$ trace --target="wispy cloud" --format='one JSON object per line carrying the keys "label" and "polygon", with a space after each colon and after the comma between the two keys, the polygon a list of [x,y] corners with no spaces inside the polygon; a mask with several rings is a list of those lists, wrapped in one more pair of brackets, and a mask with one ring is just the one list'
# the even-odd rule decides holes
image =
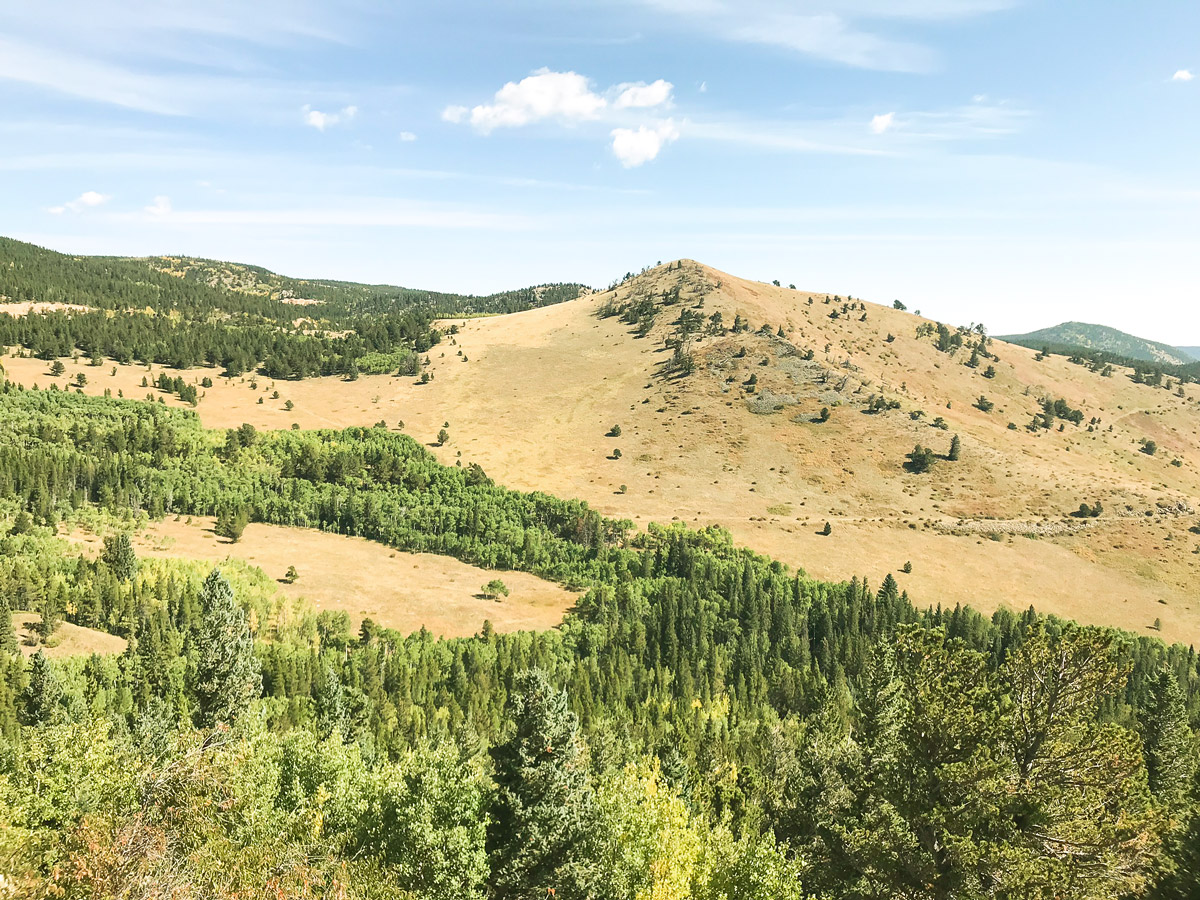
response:
{"label": "wispy cloud", "polygon": [[888,20],[929,21],[970,17],[1002,10],[1015,5],[1016,0],[815,0],[801,4],[785,0],[642,0],[643,4],[667,14],[677,15],[687,24],[720,39],[776,46],[811,56],[863,68],[900,71],[924,71],[935,67],[937,59],[929,48],[906,39],[894,38],[869,29],[859,23],[867,20],[877,24]]}
{"label": "wispy cloud", "polygon": [[1193,80],[1195,76],[1189,69],[1181,69],[1176,71],[1172,77],[1173,81],[1189,82]]}
{"label": "wispy cloud", "polygon": [[877,135],[885,133],[892,128],[895,122],[895,112],[891,112],[884,114],[878,114],[873,117],[870,124],[871,131]]}
{"label": "wispy cloud", "polygon": [[164,195],[159,195],[154,198],[154,202],[150,205],[144,207],[144,212],[154,217],[160,218],[169,215],[172,211],[172,205],[169,197]]}
{"label": "wispy cloud", "polygon": [[324,131],[328,128],[350,121],[358,114],[358,108],[350,104],[335,112],[328,113],[317,110],[306,104],[302,109],[304,123],[320,131]]}
{"label": "wispy cloud", "polygon": [[66,212],[79,213],[86,209],[102,205],[112,198],[98,192],[89,190],[83,193],[73,200],[60,205],[49,208],[49,212],[56,215]]}
{"label": "wispy cloud", "polygon": [[[532,221],[524,216],[413,202],[387,203],[366,200],[359,205],[320,207],[288,207],[257,209],[172,209],[167,198],[156,198],[156,203],[137,214],[116,214],[111,217],[115,222],[149,218],[174,226],[322,227],[336,228],[359,227],[418,227],[444,229],[524,229],[532,227]],[[163,208],[159,208],[158,200],[167,201]]]}

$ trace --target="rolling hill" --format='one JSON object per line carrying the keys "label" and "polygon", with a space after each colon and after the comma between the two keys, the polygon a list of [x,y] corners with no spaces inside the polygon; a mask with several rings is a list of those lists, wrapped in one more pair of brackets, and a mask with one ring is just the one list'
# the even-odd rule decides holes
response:
{"label": "rolling hill", "polygon": [[1128,359],[1168,365],[1185,365],[1196,361],[1198,357],[1188,352],[1186,348],[1179,348],[1131,335],[1107,326],[1076,322],[1066,322],[1055,326],[1019,335],[1010,335],[999,337],[1004,341],[1038,350],[1046,348],[1059,352],[1076,348],[1101,352]]}
{"label": "rolling hill", "polygon": [[[1054,355],[1038,362],[1033,351],[854,298],[792,290],[740,279],[687,259],[656,267],[609,290],[511,315],[443,320],[443,341],[426,352],[425,379],[390,375],[273,380],[262,376],[215,377],[216,371],[117,366],[87,381],[85,392],[145,396],[142,377],[212,378],[196,410],[209,427],[313,428],[382,423],[427,442],[444,463],[478,463],[502,485],[584,499],[603,513],[645,526],[653,522],[723,527],[739,542],[825,579],[866,578],[875,585],[891,572],[918,603],[1037,609],[1189,642],[1200,641],[1200,609],[1192,590],[1200,573],[1192,498],[1200,494],[1200,424],[1195,387],[1168,378],[1157,385],[1137,383],[1119,366],[1108,377]],[[5,359],[8,377],[28,385],[68,384],[81,362],[52,379],[44,359]],[[931,471],[917,474],[906,461],[917,443],[934,451]],[[953,435],[961,437],[961,459],[946,459]],[[1080,504],[1104,509],[1100,517],[1079,517]]]}

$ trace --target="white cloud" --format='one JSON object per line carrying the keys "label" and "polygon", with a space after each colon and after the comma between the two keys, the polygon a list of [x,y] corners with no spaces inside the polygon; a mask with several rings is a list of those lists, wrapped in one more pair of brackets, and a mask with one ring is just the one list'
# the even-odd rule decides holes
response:
{"label": "white cloud", "polygon": [[656,107],[670,102],[673,88],[672,83],[659,79],[650,84],[640,83],[623,84],[618,86],[619,93],[614,103],[615,108],[619,109]]}
{"label": "white cloud", "polygon": [[1174,73],[1172,80],[1176,81],[1189,82],[1193,80],[1195,76],[1190,70],[1182,69]]}
{"label": "white cloud", "polygon": [[401,142],[413,142],[417,140],[417,135],[410,131],[401,131],[398,136]]}
{"label": "white cloud", "polygon": [[144,211],[148,214],[155,217],[163,217],[169,215],[172,210],[170,198],[164,195],[159,195],[154,198],[153,204],[144,207]]}
{"label": "white cloud", "polygon": [[108,201],[111,197],[95,191],[86,191],[73,200],[61,205],[49,208],[49,212],[56,215],[68,212],[78,213],[87,208],[99,206]]}
{"label": "white cloud", "polygon": [[888,112],[890,113],[874,115],[869,126],[874,134],[883,134],[895,126],[895,112]]}
{"label": "white cloud", "polygon": [[707,93],[707,81],[702,81],[699,87],[699,93]]}
{"label": "white cloud", "polygon": [[458,123],[469,120],[470,124],[480,132],[487,133],[499,127],[518,127],[549,118],[556,118],[568,121],[594,119],[607,105],[605,98],[592,91],[587,78],[574,72],[555,72],[543,67],[519,82],[508,82],[495,94],[493,103],[476,106],[469,110],[461,106],[448,106],[443,113],[443,120]]}
{"label": "white cloud", "polygon": [[635,129],[619,128],[612,130],[612,150],[624,168],[637,167],[656,158],[663,146],[678,139],[679,132],[673,121],[668,120],[653,127],[642,125]]}
{"label": "white cloud", "polygon": [[302,109],[305,124],[315,128],[319,131],[323,131],[340,123],[350,121],[356,116],[358,111],[357,107],[352,105],[344,107],[339,112],[325,113],[315,109],[306,104]]}

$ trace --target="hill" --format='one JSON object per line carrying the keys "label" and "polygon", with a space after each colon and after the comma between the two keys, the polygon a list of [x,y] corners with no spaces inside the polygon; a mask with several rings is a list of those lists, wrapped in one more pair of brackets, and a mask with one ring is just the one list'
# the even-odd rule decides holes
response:
{"label": "hill", "polygon": [[[1084,621],[1116,625],[1189,643],[1200,641],[1200,610],[1191,588],[1200,578],[1191,498],[1200,495],[1200,446],[1195,387],[1172,378],[1139,384],[1130,370],[1112,366],[1108,376],[1054,355],[1039,361],[1033,351],[865,301],[750,282],[687,260],[660,266],[606,291],[513,315],[437,322],[444,339],[422,357],[422,376],[365,375],[285,381],[191,370],[118,366],[87,380],[84,392],[146,396],[141,379],[180,378],[202,387],[197,412],[209,427],[316,428],[382,424],[415,435],[447,464],[475,462],[505,486],[584,499],[605,514],[645,527],[649,522],[720,525],[739,542],[825,579],[864,576],[876,585],[890,573],[915,596],[948,606],[1037,608]],[[67,385],[87,365],[70,362],[56,379],[41,359],[6,359],[9,377],[26,385]],[[960,436],[961,459],[935,458],[929,472],[912,472],[907,459],[917,443],[945,458],[954,435]],[[1104,509],[1099,518],[1080,518],[1080,504]],[[152,389],[151,396],[181,406],[177,396]]]}
{"label": "hill", "polygon": [[1035,331],[1026,334],[1001,336],[1000,340],[1038,350],[1046,348],[1056,352],[1069,352],[1074,349],[1098,351],[1127,359],[1167,365],[1184,365],[1195,362],[1198,358],[1185,350],[1131,335],[1107,326],[1075,322],[1066,322],[1056,326]]}
{"label": "hill", "polygon": [[278,378],[302,378],[317,375],[420,371],[419,356],[440,340],[440,333],[429,325],[435,316],[492,314],[529,308],[578,296],[587,289],[579,285],[546,285],[481,297],[424,291],[398,287],[290,279],[253,266],[169,257],[146,260],[71,256],[0,237],[0,302],[0,345],[18,345],[44,359],[83,353],[97,362],[106,357],[125,362],[168,364],[178,368],[220,364],[229,375],[255,371]]}
{"label": "hill", "polygon": [[153,271],[169,274],[188,282],[259,296],[266,296],[296,305],[307,306],[319,303],[348,303],[364,308],[422,306],[439,315],[511,313],[574,299],[592,289],[577,283],[544,284],[481,296],[433,291],[383,284],[376,285],[321,279],[303,279],[280,275],[258,266],[188,257],[163,256],[130,260],[143,264]]}
{"label": "hill", "polygon": [[[959,896],[985,884],[1012,896],[1187,896],[1197,837],[1192,725],[1200,715],[1200,670],[1194,650],[1158,640],[1194,631],[1191,591],[1153,590],[1152,561],[1186,587],[1195,479],[1192,384],[1069,362],[851,298],[763,287],[685,260],[654,269],[598,295],[508,316],[432,322],[443,340],[423,353],[422,374],[273,380],[263,375],[14,355],[0,393],[0,786],[7,852],[2,884],[12,896],[143,896],[169,884],[179,895],[325,897],[740,897]],[[39,631],[62,641],[63,657],[23,659],[8,629],[13,599],[37,611]],[[1151,635],[1086,627],[1007,607],[1034,597],[1039,607],[1136,629],[1158,611]],[[115,645],[71,650],[68,624]],[[589,497],[628,518],[545,492],[547,484]],[[178,384],[198,390],[198,410],[183,409]],[[811,578],[808,562],[856,577]],[[738,545],[780,547],[767,556]]]}

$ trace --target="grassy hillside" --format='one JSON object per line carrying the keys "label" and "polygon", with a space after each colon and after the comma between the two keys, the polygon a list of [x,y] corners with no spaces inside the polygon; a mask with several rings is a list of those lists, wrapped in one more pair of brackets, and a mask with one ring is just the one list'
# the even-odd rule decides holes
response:
{"label": "grassy hillside", "polygon": [[1039,350],[1047,348],[1055,352],[1070,351],[1078,349],[1099,351],[1127,359],[1167,365],[1185,365],[1198,359],[1183,349],[1137,337],[1107,326],[1075,322],[1068,322],[1051,327],[1020,335],[1009,335],[999,338],[1004,341]]}
{"label": "grassy hillside", "polygon": [[[575,501],[500,487],[476,465],[443,465],[413,440],[383,427],[261,433],[250,427],[209,433],[189,411],[3,384],[0,400],[0,883],[12,897],[178,896],[390,899],[674,896],[679,899],[1004,896],[1186,897],[1199,807],[1190,744],[1200,704],[1196,653],[1150,638],[1004,610],[987,619],[970,609],[915,602],[896,580],[824,582],[734,544],[721,528],[634,528]],[[376,555],[346,556],[343,566],[383,565],[379,552],[435,552],[494,575],[483,591],[502,603],[516,571],[578,586],[580,597],[559,628],[501,634],[485,623],[472,635],[440,641],[425,631],[405,635],[365,620],[355,634],[346,611],[286,602],[266,574],[248,563],[174,559],[128,539],[131,524],[216,514],[220,534],[241,544],[248,519],[311,537],[295,545],[302,579],[323,544],[365,538]],[[25,660],[10,635],[11,596],[37,609],[39,632],[67,643],[67,624],[117,638],[111,653]],[[63,521],[100,524],[111,541],[82,554],[53,530]],[[670,368],[688,371],[686,340]]]}
{"label": "grassy hillside", "polygon": [[[146,397],[141,379],[181,378],[200,387],[199,416],[209,427],[277,429],[382,425],[416,436],[446,463],[476,461],[503,485],[584,499],[607,515],[634,521],[723,526],[741,543],[829,579],[865,576],[876,584],[891,572],[903,587],[948,605],[1022,609],[1032,605],[1083,621],[1117,625],[1187,643],[1200,642],[1200,608],[1192,590],[1200,575],[1192,498],[1200,495],[1200,390],[1169,375],[1149,384],[1121,366],[1097,369],[992,340],[979,352],[981,336],[868,302],[753,283],[685,260],[662,266],[604,292],[510,316],[441,320],[442,342],[423,355],[422,377],[369,376],[286,381],[153,366],[103,368],[82,389],[89,393]],[[89,366],[68,361],[62,376],[52,377],[43,359],[6,359],[9,377],[26,385],[66,385]],[[912,472],[908,458],[917,443],[935,452],[929,472]],[[945,460],[954,434],[961,440],[960,459]],[[1100,517],[1079,517],[1080,504],[1103,508]],[[177,395],[151,389],[150,396],[180,406]],[[673,363],[679,345],[691,362]]]}

